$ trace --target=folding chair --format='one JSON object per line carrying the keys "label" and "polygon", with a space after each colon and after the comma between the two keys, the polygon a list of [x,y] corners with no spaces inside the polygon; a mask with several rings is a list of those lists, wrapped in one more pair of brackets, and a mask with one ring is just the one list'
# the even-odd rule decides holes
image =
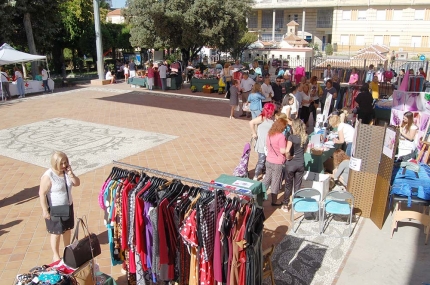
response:
{"label": "folding chair", "polygon": [[[294,212],[303,213],[317,213],[316,217],[320,223],[320,208],[321,194],[318,190],[311,188],[305,188],[299,190],[293,194],[292,201],[291,220],[293,232],[296,232],[297,229],[294,228]],[[304,214],[299,223],[299,227],[305,217]],[[319,197],[316,200],[315,197]]]}
{"label": "folding chair", "polygon": [[[333,219],[333,215],[341,215],[349,217],[349,233],[348,237],[350,237],[352,232],[352,217],[353,211],[354,199],[353,195],[349,192],[340,190],[333,190],[327,194],[323,201],[322,224],[321,233],[324,233],[324,230]],[[326,213],[330,215],[326,218]],[[343,237],[342,235],[338,237]]]}

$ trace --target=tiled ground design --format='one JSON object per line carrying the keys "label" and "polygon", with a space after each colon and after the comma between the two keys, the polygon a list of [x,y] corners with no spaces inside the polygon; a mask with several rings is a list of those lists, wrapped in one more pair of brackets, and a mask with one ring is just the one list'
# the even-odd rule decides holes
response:
{"label": "tiled ground design", "polygon": [[[57,118],[154,133],[169,134],[178,138],[123,158],[123,162],[144,166],[208,182],[223,173],[230,174],[239,162],[244,144],[249,141],[251,132],[249,128],[248,119],[229,120],[229,105],[222,95],[212,94],[205,96],[201,93],[195,94],[199,100],[190,100],[182,97],[193,94],[185,89],[180,98],[170,95],[173,91],[165,92],[163,96],[156,96],[156,92],[129,88],[126,84],[117,84],[112,86],[83,88],[79,87],[73,90],[56,90],[53,95],[31,96],[22,100],[12,100],[0,105],[0,115],[1,129],[11,129]],[[38,265],[50,263],[52,257],[49,240],[41,214],[38,192],[40,177],[46,168],[1,154],[0,159],[0,280],[5,284],[11,284],[16,275]],[[103,253],[96,259],[102,272],[112,275],[120,285],[126,283],[119,266],[111,267],[107,241],[107,235],[103,220],[103,213],[98,205],[97,199],[100,188],[112,169],[111,163],[80,175],[81,185],[73,189],[75,213],[78,217],[87,216],[90,230],[98,235]],[[290,219],[288,214],[270,205],[270,201],[264,201],[264,209],[266,218],[264,232],[263,248],[267,248],[272,244],[279,244],[284,238],[290,227]],[[252,175],[257,157],[252,151],[249,166]]]}
{"label": "tiled ground design", "polygon": [[[273,263],[275,280],[275,284],[279,285],[290,284],[301,284],[328,285],[332,284],[342,263],[346,256],[361,223],[362,219],[358,219],[352,224],[353,234],[348,239],[349,231],[348,226],[340,222],[329,223],[323,235],[319,235],[319,222],[295,223],[296,233],[290,231],[276,247],[272,257]],[[270,284],[269,280],[265,280],[265,285]],[[337,237],[342,235],[344,238]],[[301,220],[298,217],[297,221]]]}
{"label": "tiled ground design", "polygon": [[117,127],[62,118],[55,118],[47,120],[2,130],[0,130],[0,154],[15,159],[43,167],[50,167],[50,155],[56,150],[64,151],[68,156],[75,173],[79,175],[110,163],[114,160],[119,160],[148,149],[167,142],[178,137],[163,134]]}

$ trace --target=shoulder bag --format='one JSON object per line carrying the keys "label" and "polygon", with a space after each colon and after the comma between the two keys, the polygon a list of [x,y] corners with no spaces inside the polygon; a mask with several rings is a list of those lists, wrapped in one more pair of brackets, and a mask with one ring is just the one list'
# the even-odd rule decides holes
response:
{"label": "shoulder bag", "polygon": [[[65,264],[70,267],[74,268],[78,268],[82,265],[88,261],[101,254],[101,249],[100,244],[97,237],[94,233],[89,233],[88,229],[84,222],[80,217],[76,220],[78,220],[72,240],[72,243],[64,249],[63,258]],[[79,226],[81,223],[85,236],[82,240],[78,240],[79,230]]]}
{"label": "shoulder bag", "polygon": [[69,198],[67,182],[66,174],[64,172],[65,187],[66,185],[67,201],[68,201],[67,205],[50,206],[49,211],[51,218],[52,221],[66,221],[70,219],[70,211]]}

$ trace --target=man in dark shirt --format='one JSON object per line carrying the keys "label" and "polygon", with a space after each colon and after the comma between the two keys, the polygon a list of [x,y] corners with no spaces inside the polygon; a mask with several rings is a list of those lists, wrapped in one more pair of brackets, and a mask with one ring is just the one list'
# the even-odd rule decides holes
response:
{"label": "man in dark shirt", "polygon": [[131,59],[129,65],[129,69],[130,77],[135,77],[136,75],[136,66],[133,59]]}
{"label": "man in dark shirt", "polygon": [[290,73],[284,73],[283,79],[284,77],[284,81],[281,85],[283,89],[282,95],[284,96],[291,93],[291,87],[293,86],[291,80],[290,81],[291,77],[289,74]]}
{"label": "man in dark shirt", "polygon": [[281,104],[282,100],[282,85],[281,87],[282,76],[278,76],[276,79],[276,82],[273,82],[271,83],[274,95],[273,93],[273,95],[272,100],[276,102],[274,103]]}

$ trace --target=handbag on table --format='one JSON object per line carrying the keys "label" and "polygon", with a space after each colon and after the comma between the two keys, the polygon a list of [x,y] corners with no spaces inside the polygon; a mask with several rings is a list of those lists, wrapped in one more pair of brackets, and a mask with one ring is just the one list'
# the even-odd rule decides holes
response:
{"label": "handbag on table", "polygon": [[[72,240],[72,243],[64,249],[63,258],[65,264],[70,267],[74,268],[78,268],[82,265],[88,261],[101,254],[101,249],[100,244],[97,237],[94,233],[90,233],[87,227],[82,219],[78,217],[78,220]],[[86,236],[78,241],[79,230],[79,226],[81,224],[85,235]]]}
{"label": "handbag on table", "polygon": [[70,204],[69,198],[67,182],[66,175],[64,171],[64,177],[66,189],[67,197],[67,201],[68,201],[67,205],[49,206],[49,211],[51,218],[52,221],[66,221],[70,219],[70,207],[69,202]]}

